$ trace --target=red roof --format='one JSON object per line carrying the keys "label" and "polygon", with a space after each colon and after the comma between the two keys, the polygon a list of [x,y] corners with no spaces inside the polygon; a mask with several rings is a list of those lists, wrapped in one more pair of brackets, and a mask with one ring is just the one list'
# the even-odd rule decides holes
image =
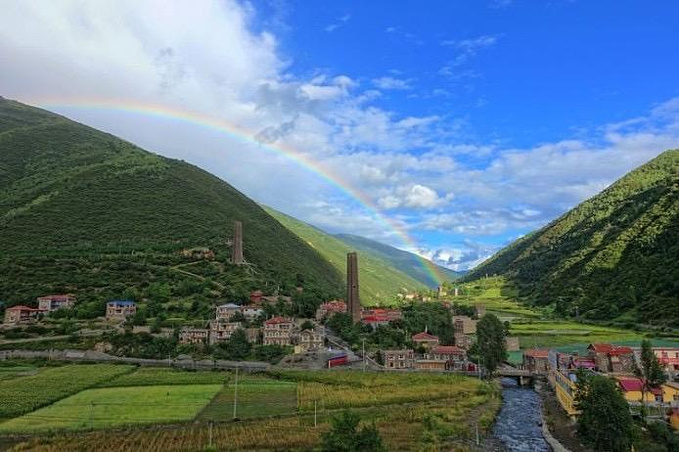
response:
{"label": "red roof", "polygon": [[422,332],[416,334],[412,336],[412,340],[414,341],[419,340],[437,340],[438,342],[439,338],[436,336],[432,335],[427,332]]}
{"label": "red roof", "polygon": [[364,316],[361,321],[368,323],[384,322],[388,322],[391,320],[387,317],[382,315],[372,315],[368,316]]}
{"label": "red roof", "polygon": [[5,309],[8,311],[42,311],[38,308],[35,308],[22,305],[16,305]]}
{"label": "red roof", "polygon": [[282,317],[278,316],[270,319],[265,322],[265,324],[269,324],[269,325],[273,324],[290,323],[292,322],[292,320]]}
{"label": "red roof", "polygon": [[641,380],[637,378],[621,378],[617,380],[623,391],[627,392],[632,391],[641,391],[643,386]]}
{"label": "red roof", "polygon": [[437,354],[459,354],[464,355],[465,351],[460,348],[456,346],[443,346],[439,345],[441,346],[437,346],[432,349],[432,353]]}
{"label": "red roof", "polygon": [[532,350],[528,350],[524,351],[524,356],[532,357],[533,358],[548,358],[549,354],[549,350],[547,349],[530,349]]}
{"label": "red roof", "polygon": [[632,354],[633,350],[629,347],[623,346],[619,346],[607,343],[594,343],[589,345],[588,349],[590,349],[598,353],[604,353],[616,356],[617,355]]}

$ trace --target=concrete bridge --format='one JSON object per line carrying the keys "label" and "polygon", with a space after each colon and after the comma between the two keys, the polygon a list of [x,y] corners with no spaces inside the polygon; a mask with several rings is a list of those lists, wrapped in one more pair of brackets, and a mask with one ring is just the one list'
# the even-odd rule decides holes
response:
{"label": "concrete bridge", "polygon": [[499,369],[497,374],[502,377],[515,379],[519,385],[523,386],[524,385],[530,384],[534,376],[534,375],[531,371],[523,369],[518,369],[511,367],[507,366]]}

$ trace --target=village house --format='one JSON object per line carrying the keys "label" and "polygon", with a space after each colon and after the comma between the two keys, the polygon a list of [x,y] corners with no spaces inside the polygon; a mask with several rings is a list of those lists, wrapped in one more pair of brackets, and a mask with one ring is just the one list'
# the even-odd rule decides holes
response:
{"label": "village house", "polygon": [[260,306],[262,303],[263,292],[260,290],[256,290],[252,292],[251,292],[249,297],[251,305],[255,305]]}
{"label": "village house", "polygon": [[470,318],[470,317],[462,315],[453,316],[453,322],[455,333],[465,334],[463,335],[475,334],[477,321]]}
{"label": "village house", "polygon": [[421,347],[427,350],[438,345],[440,341],[438,337],[428,333],[426,327],[424,332],[418,333],[412,336],[411,339],[415,347]]}
{"label": "village house", "polygon": [[191,259],[200,260],[212,260],[216,257],[214,251],[208,248],[202,247],[198,247],[194,248],[188,249],[183,249],[180,253],[182,257]]}
{"label": "village house", "polygon": [[284,346],[291,345],[295,326],[294,320],[282,317],[274,317],[264,322],[263,337],[263,345],[279,345]]}
{"label": "village house", "polygon": [[334,300],[327,302],[321,304],[316,311],[315,317],[317,321],[321,321],[325,318],[329,318],[338,313],[347,313],[347,306],[345,302],[341,300]]}
{"label": "village house", "polygon": [[419,370],[425,370],[443,371],[447,370],[447,361],[438,359],[428,359],[424,358],[422,359],[417,359],[415,362],[415,368]]}
{"label": "village house", "polygon": [[230,339],[232,334],[238,329],[242,326],[240,322],[232,322],[214,321],[210,323],[210,343],[213,344],[219,342],[225,341]]}
{"label": "village house", "polygon": [[[616,377],[618,385],[625,399],[629,402],[642,402],[643,386],[642,380],[634,377]],[[662,388],[650,388],[650,391],[647,391],[644,398],[645,402],[662,402],[663,396]]]}
{"label": "village house", "polygon": [[545,349],[533,349],[524,351],[523,356],[523,368],[533,373],[540,374],[547,374],[549,370],[549,364],[548,360],[549,356],[549,350]]}
{"label": "village house", "polygon": [[49,295],[37,298],[38,304],[38,309],[43,311],[50,312],[60,309],[65,308],[70,308],[74,305],[76,300],[73,295],[68,294],[66,295]]}
{"label": "village house", "polygon": [[325,338],[326,336],[324,327],[319,325],[314,328],[301,331],[298,336],[298,344],[299,350],[304,352],[314,350],[322,349],[325,344]]}
{"label": "village house", "polygon": [[454,335],[455,346],[456,345],[461,348],[466,350],[470,349],[472,345],[476,342],[476,334],[469,334],[465,335],[465,334],[456,332]]}
{"label": "village house", "polygon": [[136,314],[136,305],[133,301],[127,300],[114,300],[107,303],[106,316],[107,319],[116,320],[124,320],[128,317],[132,316]]}
{"label": "village house", "polygon": [[588,353],[595,361],[597,371],[604,373],[633,373],[636,367],[634,353],[630,347],[622,346],[618,346],[606,343],[596,343],[588,345]]}
{"label": "village house", "polygon": [[253,306],[240,306],[239,310],[247,320],[253,320],[264,313],[265,312],[261,309],[257,307]]}
{"label": "village house", "polygon": [[401,350],[382,350],[380,351],[385,368],[390,369],[409,369],[414,367],[414,351],[411,349],[403,349]]}
{"label": "village house", "polygon": [[389,322],[402,319],[402,312],[398,309],[372,308],[374,309],[363,309],[361,312],[361,322],[374,328],[381,325],[388,325]]}
{"label": "village house", "polygon": [[37,319],[38,315],[45,312],[37,308],[28,307],[28,306],[19,305],[8,307],[5,311],[4,324],[9,325],[14,325],[18,324],[29,323]]}
{"label": "village house", "polygon": [[670,404],[676,407],[679,407],[679,382],[667,382],[662,385],[663,403]]}
{"label": "village house", "polygon": [[424,358],[427,360],[445,361],[444,370],[458,370],[463,369],[466,359],[466,352],[462,349],[456,346],[450,346],[436,345],[431,350],[424,354]]}
{"label": "village house", "polygon": [[219,321],[226,321],[226,322],[230,321],[234,314],[240,311],[241,306],[233,303],[225,303],[227,304],[220,305],[216,307],[215,318]]}
{"label": "village house", "polygon": [[[668,374],[673,375],[679,373],[679,348],[673,347],[653,347],[652,349],[659,362]],[[641,352],[641,348],[633,348],[635,354],[639,359]]]}
{"label": "village house", "polygon": [[185,327],[180,330],[179,335],[179,343],[186,345],[204,345],[208,343],[210,334],[210,330],[206,329]]}

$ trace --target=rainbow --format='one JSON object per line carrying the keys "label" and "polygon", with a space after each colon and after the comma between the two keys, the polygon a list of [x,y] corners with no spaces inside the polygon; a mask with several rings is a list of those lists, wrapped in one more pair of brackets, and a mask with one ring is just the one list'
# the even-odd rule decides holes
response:
{"label": "rainbow", "polygon": [[[406,248],[417,249],[414,241],[399,225],[384,214],[380,210],[370,198],[356,189],[347,181],[339,175],[333,173],[319,162],[313,160],[307,155],[291,147],[281,144],[275,144],[265,143],[256,139],[256,133],[236,124],[193,111],[182,110],[164,105],[133,100],[129,99],[123,100],[99,99],[70,99],[41,98],[31,100],[31,103],[44,108],[56,108],[97,109],[132,113],[188,123],[225,134],[238,141],[284,157],[321,178],[358,203],[365,209],[386,228],[395,234]],[[441,280],[439,271],[433,262],[418,256],[421,265],[433,284],[439,285]]]}

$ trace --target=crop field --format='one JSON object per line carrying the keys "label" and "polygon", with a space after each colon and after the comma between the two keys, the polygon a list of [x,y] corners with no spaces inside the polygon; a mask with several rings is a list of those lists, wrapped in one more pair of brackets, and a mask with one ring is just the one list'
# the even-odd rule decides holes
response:
{"label": "crop field", "polygon": [[192,420],[198,413],[217,393],[221,389],[221,385],[160,385],[117,388],[89,389],[33,412],[0,424],[0,432],[24,433],[65,429],[80,429],[113,427],[131,424],[166,423]]}
{"label": "crop field", "polygon": [[47,368],[40,371],[35,375],[19,377],[0,381],[0,418],[10,418],[30,412],[68,396],[133,370],[132,366],[98,364],[100,365],[71,365],[60,367]]}
{"label": "crop field", "polygon": [[[301,387],[310,384],[326,387],[321,393],[336,401],[348,396],[347,387],[370,389],[374,392],[395,393],[394,404],[384,404],[385,400],[376,400],[377,405],[364,405],[364,397],[348,402],[361,416],[363,422],[374,422],[384,439],[387,450],[438,450],[444,445],[447,450],[468,450],[467,446],[473,436],[474,426],[478,424],[482,433],[489,431],[500,403],[499,392],[495,386],[470,378],[415,373],[393,374],[350,372],[291,372],[275,373],[269,381],[256,378],[250,383],[245,377],[242,388],[239,381],[239,401],[241,388],[247,395],[246,387],[267,386],[271,394],[282,387],[291,394],[296,382]],[[145,451],[190,451],[205,449],[209,443],[209,428],[206,422],[194,422],[178,426],[152,430],[130,428],[119,430],[37,437],[15,447],[14,451],[56,451],[65,450],[90,451],[105,450],[109,452],[137,450],[142,446]],[[247,419],[236,423],[216,422],[212,430],[213,447],[218,450],[293,450],[318,448],[322,434],[327,431],[329,419],[340,411],[320,406],[315,427],[313,412],[308,410],[301,414],[260,419]],[[428,379],[433,386],[445,383],[450,387],[449,398],[438,398],[441,394],[422,392],[417,402],[409,403],[407,409],[396,401],[410,398],[412,385],[426,389]],[[206,410],[198,416],[199,421],[212,420],[204,416]]]}
{"label": "crop field", "polygon": [[38,368],[31,366],[0,366],[0,381],[7,380],[23,376],[27,376],[34,375],[38,373]]}
{"label": "crop field", "polygon": [[639,343],[643,337],[640,333],[629,330],[565,321],[532,321],[526,323],[512,322],[510,333],[520,337],[522,348],[540,347],[544,348],[596,342],[609,342],[618,343],[622,341],[630,341]]}
{"label": "crop field", "polygon": [[504,318],[537,318],[541,317],[541,313],[520,304],[516,300],[517,295],[514,290],[510,288],[502,278],[488,278],[459,286],[460,291],[458,297],[450,296],[449,300],[460,305],[471,306],[482,304],[486,307],[486,310]]}
{"label": "crop field", "polygon": [[98,387],[115,387],[138,386],[169,385],[206,384],[224,384],[229,380],[230,376],[229,372],[207,371],[189,371],[167,368],[141,367],[134,372],[122,375],[109,381],[103,383]]}
{"label": "crop field", "polygon": [[[242,419],[287,415],[295,414],[297,410],[297,383],[289,381],[282,381],[250,376],[238,379],[238,399],[236,417]],[[235,389],[232,378],[231,383],[225,386],[206,408],[199,415],[198,420],[207,421],[225,421],[233,418],[233,412]]]}

